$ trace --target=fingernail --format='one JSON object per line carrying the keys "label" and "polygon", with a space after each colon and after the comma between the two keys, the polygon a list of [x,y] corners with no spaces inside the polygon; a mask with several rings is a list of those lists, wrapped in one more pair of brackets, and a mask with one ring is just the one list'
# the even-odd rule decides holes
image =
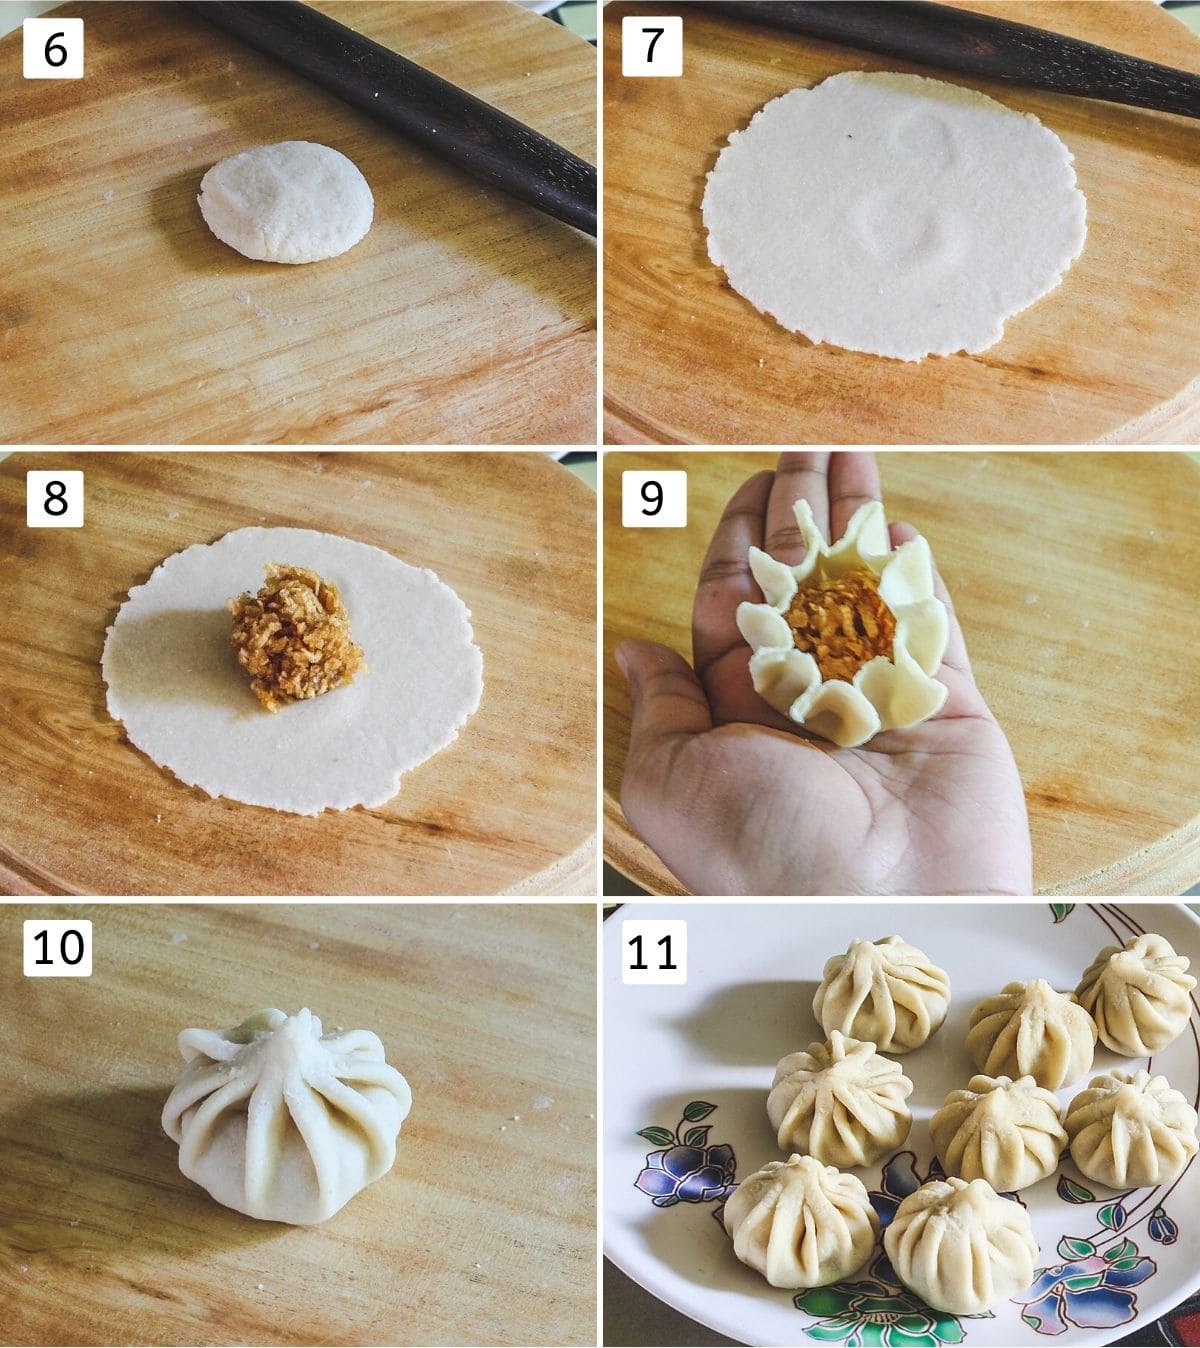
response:
{"label": "fingernail", "polygon": [[615,660],[623,675],[626,677],[627,681],[631,681],[628,665],[628,653],[626,644],[622,643],[616,650],[614,654]]}

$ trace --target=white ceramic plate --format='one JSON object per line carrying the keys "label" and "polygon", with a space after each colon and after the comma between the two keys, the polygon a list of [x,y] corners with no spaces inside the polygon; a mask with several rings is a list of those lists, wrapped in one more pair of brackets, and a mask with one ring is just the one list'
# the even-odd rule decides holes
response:
{"label": "white ceramic plate", "polygon": [[[622,907],[605,925],[604,1229],[607,1255],[646,1289],[692,1318],[746,1344],[941,1345],[1107,1345],[1170,1310],[1200,1284],[1200,1166],[1193,1162],[1173,1184],[1118,1194],[1084,1178],[1068,1160],[1055,1176],[1021,1192],[1041,1248],[1041,1274],[1028,1293],[996,1307],[990,1317],[956,1317],[930,1310],[895,1281],[880,1253],[849,1282],[800,1294],[776,1290],[736,1259],[718,1218],[726,1187],[781,1155],[764,1110],[777,1059],[824,1037],[810,1007],[824,962],[858,936],[873,939],[896,932],[920,947],[952,976],[952,1005],[945,1025],[923,1048],[900,1059],[912,1081],[913,1129],[902,1150],[880,1165],[859,1171],[883,1219],[929,1173],[933,1156],[927,1122],[950,1090],[965,1085],[975,1070],[963,1044],[971,1008],[1010,981],[1042,977],[1070,991],[1101,947],[1153,929],[1200,967],[1200,924],[1182,905],[1010,903],[1003,904],[638,904]],[[683,986],[627,987],[621,981],[622,922],[632,918],[686,918],[688,925],[687,983]],[[1149,1064],[1195,1103],[1200,1097],[1200,1013],[1194,1000],[1189,1029]],[[1098,1046],[1094,1071],[1148,1066],[1145,1059],[1123,1059]],[[1087,1080],[1058,1092],[1066,1103]]]}

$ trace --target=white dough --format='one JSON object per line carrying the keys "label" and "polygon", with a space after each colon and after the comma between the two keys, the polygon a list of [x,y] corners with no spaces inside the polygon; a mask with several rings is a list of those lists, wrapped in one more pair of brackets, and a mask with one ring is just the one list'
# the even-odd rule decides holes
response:
{"label": "white dough", "polygon": [[785,327],[814,341],[905,360],[985,350],[1002,338],[1004,321],[1052,290],[1084,246],[1087,210],[1066,145],[1032,115],[1016,112],[977,91],[910,74],[846,72],[773,99],[754,116],[746,130],[732,134],[707,181],[702,207],[710,259],[725,270],[732,288]]}
{"label": "white dough", "polygon": [[[472,638],[469,609],[431,570],[412,567],[379,548],[313,530],[251,527],[233,531],[211,545],[197,544],[164,560],[145,585],[133,588],[107,635],[102,660],[109,713],[123,723],[130,742],[186,783],[216,796],[299,814],[382,804],[398,792],[401,775],[448,745],[480,703],[483,659]],[[229,599],[261,588],[267,561],[311,568],[339,588],[348,612],[352,639],[363,649],[367,667],[348,685],[270,713],[258,701],[231,647]]]}
{"label": "white dough", "polygon": [[256,1218],[296,1224],[316,1224],[330,1217],[363,1188],[389,1172],[395,1160],[397,1134],[412,1105],[412,1093],[403,1075],[386,1063],[383,1043],[368,1030],[335,1031],[325,1036],[320,1019],[304,1008],[295,1017],[273,1008],[259,1011],[231,1030],[188,1028],[179,1034],[178,1045],[187,1065],[163,1108],[162,1127],[179,1146],[179,1169],[222,1204]]}
{"label": "white dough", "polygon": [[221,160],[203,176],[198,202],[204,219],[217,238],[251,259],[296,264],[333,258],[361,241],[371,226],[374,205],[371,190],[358,168],[344,155],[328,146],[302,141],[286,141],[250,149]]}

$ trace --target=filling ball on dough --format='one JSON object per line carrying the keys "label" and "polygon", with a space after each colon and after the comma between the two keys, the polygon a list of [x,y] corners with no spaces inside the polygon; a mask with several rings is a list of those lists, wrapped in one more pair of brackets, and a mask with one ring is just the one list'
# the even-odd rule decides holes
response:
{"label": "filling ball on dough", "polygon": [[217,238],[251,259],[297,264],[327,259],[349,250],[367,234],[373,219],[373,195],[363,175],[347,157],[328,146],[302,141],[287,141],[250,149],[221,160],[203,176],[198,202],[204,219]]}
{"label": "filling ball on dough", "polygon": [[266,566],[267,582],[254,597],[247,592],[229,603],[234,617],[231,641],[239,663],[252,677],[251,688],[264,707],[272,713],[290,702],[312,698],[349,682],[363,666],[363,651],[351,640],[347,613],[338,589],[310,569],[271,563]]}

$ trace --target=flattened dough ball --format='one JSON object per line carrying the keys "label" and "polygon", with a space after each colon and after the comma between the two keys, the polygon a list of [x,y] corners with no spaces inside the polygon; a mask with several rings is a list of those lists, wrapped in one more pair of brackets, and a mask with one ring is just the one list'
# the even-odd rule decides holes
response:
{"label": "flattened dough ball", "polygon": [[216,237],[250,259],[299,264],[333,258],[357,244],[369,230],[373,216],[373,195],[363,175],[349,158],[327,146],[304,141],[286,141],[249,149],[221,160],[203,176],[198,202],[204,219]]}
{"label": "flattened dough ball", "polygon": [[710,259],[724,269],[731,287],[786,328],[817,342],[909,361],[935,354],[984,351],[1002,338],[1004,321],[1052,290],[1084,246],[1086,209],[1065,143],[1033,116],[1019,113],[972,89],[911,74],[858,71],[833,75],[814,88],[795,88],[766,104],[743,131],[733,133],[707,180],[702,209]]}
{"label": "flattened dough ball", "polygon": [[[133,588],[108,632],[101,660],[109,713],[123,723],[129,742],[184,782],[216,796],[296,814],[383,804],[398,792],[402,775],[450,744],[481,701],[483,656],[473,640],[469,610],[457,594],[431,571],[407,564],[378,547],[308,529],[248,527],[229,532],[213,544],[196,544],[166,559],[144,584]],[[366,663],[351,683],[267,713],[256,699],[231,647],[228,600],[261,584],[264,562],[277,556],[318,573],[342,595]]]}

